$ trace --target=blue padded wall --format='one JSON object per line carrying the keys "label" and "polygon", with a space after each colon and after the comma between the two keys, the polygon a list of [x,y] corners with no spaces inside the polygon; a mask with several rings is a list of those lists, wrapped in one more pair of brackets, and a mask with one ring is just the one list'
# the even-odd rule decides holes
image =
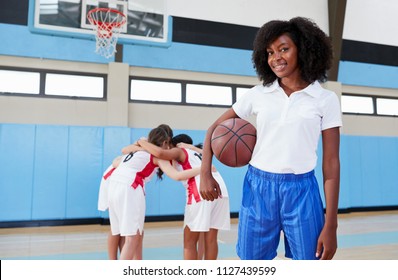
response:
{"label": "blue padded wall", "polygon": [[379,169],[379,182],[374,187],[377,189],[379,185],[382,192],[380,199],[383,204],[390,205],[397,205],[398,191],[398,138],[394,137],[387,137],[383,138],[379,138]]}
{"label": "blue padded wall", "polygon": [[95,127],[70,127],[69,134],[68,174],[66,198],[66,218],[96,217],[98,213],[96,205],[98,199],[95,195],[98,191],[98,184],[92,183],[97,181],[103,173],[102,168],[103,146],[103,128]]}
{"label": "blue padded wall", "polygon": [[394,206],[398,205],[398,175],[396,171],[398,170],[398,138],[394,137],[347,136],[342,136],[341,149],[341,183],[340,208],[347,208],[389,206]]}
{"label": "blue padded wall", "polygon": [[[97,205],[99,185],[103,172],[120,152],[122,147],[135,141],[142,136],[147,136],[149,129],[134,129],[122,127],[95,127],[73,126],[6,124],[0,124],[0,208],[0,222],[21,221],[78,219],[107,217],[107,212],[97,211]],[[398,137],[349,136],[341,135],[341,184],[339,209],[364,207],[398,206]],[[183,215],[185,206],[185,190],[181,183],[165,177],[162,181],[155,178],[146,185],[147,203],[147,216]],[[229,168],[214,159],[214,164],[223,176],[228,188],[231,208],[231,212],[238,212],[240,207],[243,180],[247,167]],[[185,132],[192,137],[195,144],[202,142],[206,131],[196,130],[174,130],[175,135]],[[322,150],[320,145],[318,165],[315,171],[322,190],[322,177],[321,166]]]}
{"label": "blue padded wall", "polygon": [[31,159],[34,163],[32,216],[32,220],[59,219],[66,219],[66,196],[68,188],[68,152],[69,143],[68,138],[69,128],[65,126],[36,126],[36,134],[34,138],[35,148],[34,157]]}
{"label": "blue padded wall", "polygon": [[0,126],[0,217],[0,221],[32,220],[32,205],[33,187],[34,169],[35,147],[35,125],[24,125],[2,124]]}

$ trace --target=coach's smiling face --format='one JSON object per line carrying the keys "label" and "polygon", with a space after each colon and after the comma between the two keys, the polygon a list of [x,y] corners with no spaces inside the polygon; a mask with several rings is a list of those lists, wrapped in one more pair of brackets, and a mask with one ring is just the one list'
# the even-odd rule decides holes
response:
{"label": "coach's smiling face", "polygon": [[267,49],[268,59],[268,63],[272,70],[278,78],[300,78],[300,71],[298,67],[297,58],[298,57],[297,48],[292,39],[287,34],[283,34],[270,44]]}

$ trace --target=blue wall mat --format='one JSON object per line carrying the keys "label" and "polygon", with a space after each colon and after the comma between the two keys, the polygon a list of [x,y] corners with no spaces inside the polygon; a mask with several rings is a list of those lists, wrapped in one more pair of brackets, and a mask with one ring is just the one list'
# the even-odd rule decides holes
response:
{"label": "blue wall mat", "polygon": [[131,128],[123,127],[104,127],[103,144],[103,171],[112,163],[113,159],[121,154],[121,149],[125,146],[131,144]]}
{"label": "blue wall mat", "polygon": [[184,214],[185,210],[186,200],[186,190],[181,181],[175,181],[171,179],[166,176],[163,176],[164,180],[155,182],[154,190],[156,191],[159,197],[159,215],[164,215],[165,212],[169,215],[180,215]]}
{"label": "blue wall mat", "polygon": [[383,65],[370,64],[364,63],[345,61],[340,61],[339,68],[338,81],[344,84],[351,85],[364,86],[377,87],[394,88],[398,88],[398,67]]}
{"label": "blue wall mat", "polygon": [[[349,196],[349,204],[346,206],[353,207],[359,207],[363,206],[363,192],[362,188],[363,180],[361,166],[361,154],[360,137],[351,136],[347,136],[343,139],[346,141],[342,142],[341,151],[342,156],[341,161],[341,174],[342,180],[340,185],[343,190],[348,190]],[[344,156],[342,153],[345,151]]]}
{"label": "blue wall mat", "polygon": [[151,129],[147,128],[134,128],[132,129],[131,130],[130,139],[130,143],[134,143],[135,142],[142,137],[148,137],[148,135]]}
{"label": "blue wall mat", "polygon": [[[356,146],[351,144],[353,138],[348,136],[342,135],[340,145],[340,169],[341,167],[340,176],[340,189],[339,204],[339,208],[343,208],[342,209],[350,207],[350,172],[353,168],[350,154],[352,153],[352,146]],[[318,166],[321,166],[321,163],[318,163]],[[321,186],[322,181],[319,181]]]}
{"label": "blue wall mat", "polygon": [[35,154],[34,159],[33,197],[32,220],[58,219],[66,219],[65,206],[66,208],[65,199],[67,190],[68,172],[67,174],[68,158],[68,134],[69,128],[66,126],[54,126],[38,125],[36,128]]}
{"label": "blue wall mat", "polygon": [[185,189],[181,183],[173,180],[164,175],[161,181],[157,178],[156,174],[151,181],[147,184],[146,188],[147,210],[147,216],[177,215],[183,215],[185,207]]}
{"label": "blue wall mat", "polygon": [[145,189],[146,199],[146,215],[149,216],[156,216],[162,213],[162,215],[167,215],[171,213],[167,210],[161,213],[160,206],[160,202],[161,198],[159,188],[160,190],[159,182],[157,182],[157,175],[155,174],[150,181],[146,183]]}
{"label": "blue wall mat", "polygon": [[35,125],[0,124],[0,214],[0,221],[11,221],[30,220],[32,217],[32,192],[34,164],[35,142]]}
{"label": "blue wall mat", "polygon": [[379,146],[380,160],[379,164],[380,172],[379,185],[376,185],[375,188],[379,188],[381,192],[381,201],[386,205],[397,205],[398,191],[398,138],[392,137],[385,137],[379,139]]}
{"label": "blue wall mat", "polygon": [[77,218],[98,217],[97,205],[98,191],[99,186],[98,181],[101,177],[103,173],[102,163],[103,151],[103,129],[98,127],[70,127],[69,134],[68,174],[66,200],[66,218]]}
{"label": "blue wall mat", "polygon": [[361,152],[360,150],[361,157],[360,166],[362,174],[362,189],[363,197],[362,206],[376,206],[384,204],[381,199],[381,195],[382,191],[379,184],[381,177],[380,163],[381,161],[378,142],[378,137],[361,137],[360,142]]}
{"label": "blue wall mat", "polygon": [[[0,221],[13,221],[59,219],[71,219],[108,217],[108,213],[97,211],[99,183],[104,170],[106,156],[110,162],[114,155],[119,152],[121,147],[147,135],[150,129],[138,128],[63,126],[11,124],[0,124],[0,208]],[[341,186],[339,208],[398,206],[398,137],[349,136],[343,135],[341,139]],[[185,190],[180,182],[174,181],[166,177],[161,182],[155,177],[146,185],[147,197],[147,216],[183,215],[185,206]],[[230,199],[231,212],[238,212],[240,207],[243,180],[248,167],[233,168],[223,165],[214,158],[214,164],[223,177],[227,185]],[[174,134],[185,133],[191,135],[195,144],[203,141],[205,132],[200,130],[175,130]],[[321,166],[322,150],[320,145],[318,153],[318,163],[316,173],[323,195]]]}

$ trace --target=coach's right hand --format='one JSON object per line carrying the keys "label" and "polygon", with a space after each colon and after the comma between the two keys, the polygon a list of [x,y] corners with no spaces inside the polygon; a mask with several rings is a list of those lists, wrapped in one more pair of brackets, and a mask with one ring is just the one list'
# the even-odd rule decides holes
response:
{"label": "coach's right hand", "polygon": [[200,179],[200,193],[203,199],[210,201],[212,201],[220,197],[221,195],[221,190],[218,183],[211,174],[201,174]]}
{"label": "coach's right hand", "polygon": [[219,117],[208,129],[205,137],[202,156],[202,160],[200,178],[200,193],[203,199],[212,201],[217,198],[221,197],[221,190],[217,182],[212,175],[211,171],[212,167],[212,161],[213,153],[211,147],[211,137],[214,130],[217,126],[219,124],[227,119],[233,118],[238,116],[231,107]]}

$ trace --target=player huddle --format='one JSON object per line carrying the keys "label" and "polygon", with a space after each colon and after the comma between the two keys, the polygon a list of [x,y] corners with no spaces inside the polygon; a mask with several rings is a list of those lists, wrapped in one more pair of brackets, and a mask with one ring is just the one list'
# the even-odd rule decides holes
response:
{"label": "player huddle", "polygon": [[[217,259],[218,251],[217,236],[219,230],[230,230],[230,213],[228,193],[225,183],[220,174],[214,170],[213,175],[221,187],[222,197],[213,201],[204,200],[199,193],[200,180],[201,152],[200,146],[193,146],[192,140],[187,134],[181,134],[173,137],[172,129],[167,125],[163,124],[151,130],[147,138],[141,138],[137,142],[122,149],[123,155],[116,158],[110,167],[105,171],[101,182],[98,205],[98,209],[103,211],[109,208],[109,214],[111,229],[108,239],[108,253],[110,259],[117,259],[120,248],[120,259],[133,260],[142,259],[144,228],[146,201],[145,185],[154,177],[155,172],[160,179],[165,174],[171,178],[182,182],[186,190],[186,203],[184,215],[184,259],[202,259],[201,250],[205,259]],[[199,241],[203,239],[203,244]]]}

